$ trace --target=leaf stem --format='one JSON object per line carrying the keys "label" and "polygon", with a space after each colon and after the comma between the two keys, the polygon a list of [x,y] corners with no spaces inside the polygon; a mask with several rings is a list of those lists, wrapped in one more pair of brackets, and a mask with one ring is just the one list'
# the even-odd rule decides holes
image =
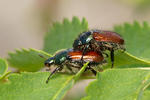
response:
{"label": "leaf stem", "polygon": [[84,63],[84,65],[81,69],[75,76],[74,78],[76,82],[80,77],[81,75],[85,70],[89,63],[88,61],[85,65]]}

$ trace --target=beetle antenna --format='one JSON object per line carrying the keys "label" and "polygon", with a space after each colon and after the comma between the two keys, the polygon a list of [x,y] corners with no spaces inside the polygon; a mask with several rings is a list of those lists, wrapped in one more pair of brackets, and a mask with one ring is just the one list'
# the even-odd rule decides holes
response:
{"label": "beetle antenna", "polygon": [[48,58],[45,57],[41,54],[39,54],[40,57],[46,59]]}

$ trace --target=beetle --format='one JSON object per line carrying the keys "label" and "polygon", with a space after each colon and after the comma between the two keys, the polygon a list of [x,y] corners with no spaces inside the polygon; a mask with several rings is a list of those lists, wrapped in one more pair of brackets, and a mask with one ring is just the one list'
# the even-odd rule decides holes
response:
{"label": "beetle", "polygon": [[[111,60],[112,64],[111,68],[113,68],[114,64],[114,51],[120,49],[124,51],[125,51],[124,42],[124,40],[118,33],[110,31],[100,30],[94,29],[96,30],[90,30],[86,32],[81,33],[78,37],[78,38],[74,40],[73,46],[74,50],[82,50],[83,52],[83,56],[85,52],[90,51],[95,51],[100,52],[108,56],[104,51],[109,50],[110,52]],[[81,59],[82,61],[82,58]]]}
{"label": "beetle", "polygon": [[83,57],[83,61],[81,61],[82,53],[82,51],[75,51],[72,49],[66,49],[68,50],[64,50],[57,53],[52,57],[51,57],[44,62],[45,66],[50,67],[51,65],[55,65],[57,66],[52,72],[48,78],[46,82],[47,84],[52,75],[58,71],[61,71],[64,67],[65,65],[71,72],[72,70],[71,66],[72,67],[79,69],[82,68],[83,64],[86,64],[84,63],[89,62],[88,67],[87,66],[86,70],[91,70],[96,76],[96,71],[91,67],[101,64],[101,65],[105,63],[106,63],[106,62],[102,54],[92,51],[86,52]]}

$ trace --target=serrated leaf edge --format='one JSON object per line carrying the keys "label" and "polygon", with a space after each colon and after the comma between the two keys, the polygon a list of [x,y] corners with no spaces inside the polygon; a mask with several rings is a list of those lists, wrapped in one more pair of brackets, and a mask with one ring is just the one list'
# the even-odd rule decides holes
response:
{"label": "serrated leaf edge", "polygon": [[8,64],[6,60],[1,58],[0,59],[5,63],[6,67],[6,68],[3,74],[0,78],[0,80],[4,78],[7,73],[8,68]]}

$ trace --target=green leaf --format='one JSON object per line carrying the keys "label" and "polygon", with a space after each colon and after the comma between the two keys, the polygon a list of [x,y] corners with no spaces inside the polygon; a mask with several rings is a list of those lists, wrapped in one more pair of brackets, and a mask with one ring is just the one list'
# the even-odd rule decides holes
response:
{"label": "green leaf", "polygon": [[144,90],[147,88],[150,83],[150,69],[133,69],[129,68],[131,69],[123,69],[107,70],[101,73],[98,73],[97,78],[97,80],[93,81],[87,88],[86,90],[87,96],[81,100],[142,100]]}
{"label": "green leaf", "polygon": [[46,84],[46,81],[49,75],[49,73],[47,72],[34,72],[36,73],[23,72],[20,74],[12,74],[8,77],[8,81],[2,82],[0,84],[0,99],[3,100],[61,100],[67,92],[75,83],[79,77],[84,71],[87,66],[88,62],[87,65],[86,63],[77,74],[78,75],[60,74],[58,73],[53,75],[51,79],[50,79],[48,84]]}
{"label": "green leaf", "polygon": [[84,63],[84,65],[81,69],[75,76],[75,81],[77,81],[80,77],[83,72],[84,72],[86,68],[89,63],[88,61],[85,65]]}
{"label": "green leaf", "polygon": [[[142,27],[138,22],[134,22],[134,24],[133,25],[126,23],[123,25],[118,25],[114,27],[114,31],[120,34],[121,34],[125,41],[126,50],[127,51],[123,53],[119,51],[115,51],[115,57],[114,64],[115,68],[125,68],[142,67],[149,67],[150,65],[150,57],[149,52],[150,54],[150,48],[148,46],[150,43],[149,37],[150,38],[149,34],[150,30],[150,25],[149,27],[148,23],[144,22]],[[108,63],[108,64],[103,67],[105,68],[110,68],[111,64],[110,58],[107,59]]]}
{"label": "green leaf", "polygon": [[0,79],[4,77],[2,76],[5,76],[6,72],[7,72],[8,66],[5,60],[1,58],[0,59]]}
{"label": "green leaf", "polygon": [[[150,66],[150,62],[144,60],[136,57],[132,55],[127,52],[115,51],[114,55],[115,53],[114,60],[115,58],[114,63],[114,68],[130,68],[145,67],[149,67]],[[106,59],[108,63],[109,64],[104,65],[103,68],[106,69],[111,67],[111,61],[109,56],[107,59],[106,57]]]}
{"label": "green leaf", "polygon": [[142,100],[150,100],[150,91],[148,90],[144,91],[144,92]]}
{"label": "green leaf", "polygon": [[33,73],[25,72],[27,73],[16,74],[12,74],[8,77],[9,81],[8,82],[0,83],[0,99],[3,100],[60,100],[72,86],[74,84],[73,77],[72,75],[55,74],[51,79],[49,82],[49,84],[46,84],[46,80],[49,74],[48,72],[37,72]]}
{"label": "green leaf", "polygon": [[77,37],[79,34],[80,33],[87,30],[88,28],[88,24],[86,20],[85,19],[84,17],[80,23],[80,21],[77,17],[73,17],[72,21],[71,23],[68,19],[64,19],[63,23],[55,22],[46,35],[44,41],[44,51],[45,51],[52,54],[58,50],[66,48],[72,48],[72,45],[75,38],[77,38]]}
{"label": "green leaf", "polygon": [[121,34],[124,39],[125,39],[125,43],[127,52],[134,56],[135,56],[146,61],[150,61],[150,50],[149,46],[150,42],[150,27],[148,23],[146,22],[145,22],[141,25],[137,22],[136,21],[132,24],[126,23],[123,25],[118,25],[114,27],[114,30],[120,34]]}
{"label": "green leaf", "polygon": [[[16,50],[16,53],[9,53],[9,56],[8,61],[11,67],[14,67],[22,71],[37,71],[41,69],[43,66],[44,68],[44,61],[47,59],[44,59],[50,57],[50,55],[42,51],[33,49],[25,50],[27,49],[23,49],[21,50]],[[46,57],[44,58],[40,57],[40,55],[42,55]]]}

